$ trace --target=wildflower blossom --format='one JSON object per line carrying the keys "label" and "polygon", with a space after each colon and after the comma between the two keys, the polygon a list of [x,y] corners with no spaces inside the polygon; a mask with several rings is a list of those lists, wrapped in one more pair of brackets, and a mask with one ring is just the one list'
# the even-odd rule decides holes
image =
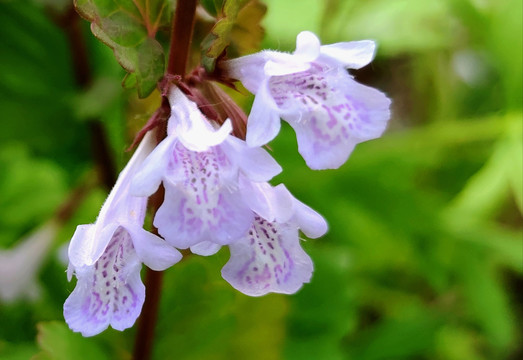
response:
{"label": "wildflower blossom", "polygon": [[129,192],[130,183],[138,167],[151,150],[153,146],[151,135],[147,134],[126,167],[122,172],[102,208],[95,224],[78,226],[69,246],[69,263],[68,274],[69,280],[75,274],[78,280],[75,289],[64,304],[64,316],[71,329],[87,336],[95,335],[106,329],[109,325],[118,330],[123,330],[133,325],[141,310],[145,296],[145,288],[139,276],[142,262],[153,270],[163,270],[181,260],[181,254],[160,238],[142,229],[146,210],[147,198],[131,196]]}
{"label": "wildflower blossom", "polygon": [[[254,219],[246,235],[229,245],[230,253],[230,259],[222,270],[222,277],[236,289],[250,296],[260,296],[271,292],[291,294],[300,289],[303,284],[309,282],[313,271],[313,262],[300,246],[299,229],[312,239],[321,236],[327,231],[327,225],[324,219],[313,210],[293,197],[283,184],[273,188],[267,183],[245,183],[242,188],[251,195],[249,204],[254,214]],[[209,244],[197,244],[206,250],[212,249],[210,253],[217,251],[216,247],[211,248]]]}
{"label": "wildflower blossom", "polygon": [[133,194],[147,196],[153,193],[162,182],[165,189],[164,201],[158,210],[154,219],[154,224],[162,236],[175,247],[184,249],[189,247],[196,246],[193,250],[198,253],[211,253],[222,245],[228,244],[244,236],[255,218],[239,188],[238,178],[240,173],[252,181],[267,181],[282,170],[264,149],[247,147],[244,141],[229,135],[232,129],[229,119],[219,128],[215,128],[186,96],[177,88],[173,88],[170,93],[171,115],[168,125],[167,138],[163,140],[144,162],[132,185]]}
{"label": "wildflower blossom", "polygon": [[380,91],[357,83],[347,72],[347,68],[358,69],[369,63],[374,56],[375,42],[367,40],[332,44],[321,46],[317,37],[312,32],[303,32],[298,35],[296,49],[293,54],[265,51],[226,62],[226,68],[230,76],[240,80],[247,89],[256,95],[248,120],[246,141],[249,146],[261,146],[273,139],[280,130],[280,116],[293,127],[296,133],[299,151],[311,169],[337,168],[343,164],[358,143],[379,137],[383,133],[390,115],[390,100]]}

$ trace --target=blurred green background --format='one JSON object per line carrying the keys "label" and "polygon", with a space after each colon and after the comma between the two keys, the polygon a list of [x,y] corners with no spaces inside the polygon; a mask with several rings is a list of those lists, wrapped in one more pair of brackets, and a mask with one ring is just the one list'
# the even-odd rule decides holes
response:
{"label": "blurred green background", "polygon": [[[316,265],[312,281],[293,296],[273,294],[259,298],[250,298],[234,290],[220,277],[220,270],[229,257],[227,248],[208,258],[192,256],[166,271],[154,352],[154,359],[369,359],[522,359],[523,282],[522,85],[522,0],[310,0],[294,1],[268,0],[263,48],[293,51],[296,34],[303,30],[315,31],[325,43],[373,38],[379,45],[375,62],[353,73],[358,81],[384,90],[393,100],[391,124],[382,138],[358,145],[348,162],[337,171],[310,171],[297,153],[294,132],[286,125],[271,146],[284,171],[272,183],[284,182],[294,195],[324,215],[331,229],[324,238],[302,242]],[[97,337],[85,339],[67,329],[62,316],[62,304],[75,285],[66,282],[64,248],[77,224],[93,222],[108,190],[95,182],[92,145],[98,124],[104,128],[118,170],[130,155],[124,151],[134,134],[159,104],[158,92],[143,100],[119,86],[124,73],[109,50],[92,36],[86,22],[80,21],[92,71],[92,86],[79,90],[66,29],[69,25],[62,11],[70,2],[57,0],[5,1],[0,2],[0,247],[0,359],[130,359],[136,329],[119,332],[110,329]],[[80,193],[48,242],[27,250],[22,240],[70,204],[72,190],[80,188]],[[8,296],[6,289],[20,283],[24,290]]]}

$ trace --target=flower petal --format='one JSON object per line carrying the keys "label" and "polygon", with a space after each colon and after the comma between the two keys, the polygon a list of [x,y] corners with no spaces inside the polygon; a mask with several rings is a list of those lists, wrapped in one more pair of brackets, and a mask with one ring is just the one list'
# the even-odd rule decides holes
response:
{"label": "flower petal", "polygon": [[181,260],[182,254],[171,246],[164,240],[140,227],[128,225],[126,228],[131,237],[135,250],[140,261],[153,270],[158,271],[163,271]]}
{"label": "flower petal", "polygon": [[343,69],[333,70],[316,66],[308,71],[292,75],[272,78],[269,84],[270,90],[282,112],[282,118],[287,121],[296,131],[298,140],[299,150],[309,166],[314,169],[337,168],[343,164],[357,143],[379,137],[383,132],[390,115],[390,100],[382,93],[376,90],[357,83]]}
{"label": "flower petal", "polygon": [[290,193],[283,184],[273,187],[268,183],[253,183],[241,178],[240,181],[241,190],[248,206],[258,215],[264,219],[270,222],[276,221],[282,223],[287,222],[294,214],[294,199]]}
{"label": "flower petal", "polygon": [[[387,123],[390,118],[390,108],[391,100],[383,93],[376,89],[360,84],[350,78],[338,84],[339,88],[342,93],[345,100],[338,105],[340,112],[339,119],[343,114],[343,118],[347,120],[348,130],[352,136],[359,142],[370,140],[380,137],[386,129]],[[335,112],[337,107],[331,106]],[[345,109],[341,108],[343,105],[345,105]]]}
{"label": "flower petal", "polygon": [[229,137],[222,146],[223,151],[226,153],[231,162],[237,164],[244,174],[250,179],[254,181],[268,181],[281,172],[282,170],[281,166],[276,162],[268,152],[260,147],[248,147],[244,141],[234,137]]}
{"label": "flower petal", "polygon": [[309,256],[304,252],[299,243],[297,228],[286,224],[270,223],[257,216],[248,236],[230,245],[231,257],[222,270],[222,277],[236,289],[250,296],[260,296],[271,292],[291,294],[299,290],[303,284],[309,282],[313,269],[313,265]]}
{"label": "flower petal", "polygon": [[265,80],[265,74],[263,70],[266,63],[272,58],[271,54],[276,52],[263,51],[258,53],[230,60],[224,62],[226,72],[228,76],[234,79],[240,80],[245,87],[247,89],[252,93],[257,93],[259,88]]}
{"label": "flower petal", "polygon": [[296,133],[298,145],[298,150],[304,159],[308,167],[314,170],[332,169],[336,169],[345,163],[353,150],[356,144],[347,139],[342,139],[340,134],[332,136],[322,134],[319,125],[322,122],[317,117],[312,116],[308,119],[307,124],[299,123],[290,123]]}
{"label": "flower petal", "polygon": [[[263,70],[267,78],[273,76],[280,76],[287,75],[299,72],[308,70],[311,66],[310,62],[306,61],[301,61],[300,58],[290,54],[282,53],[278,53],[275,57],[267,62],[264,67]],[[262,88],[260,86],[258,89]]]}
{"label": "flower petal", "polygon": [[320,41],[317,36],[313,33],[309,31],[303,31],[298,34],[296,42],[296,49],[293,54],[299,58],[303,62],[311,62],[315,60],[319,56],[320,52]]}
{"label": "flower petal", "polygon": [[220,250],[221,246],[221,245],[208,241],[203,241],[199,243],[190,247],[191,252],[198,255],[204,256],[208,256],[212,255],[216,253]]}
{"label": "flower petal", "polygon": [[247,125],[246,142],[251,147],[256,147],[264,145],[276,137],[280,129],[280,116],[274,105],[274,101],[268,90],[267,86],[261,86],[260,89],[256,95],[249,115]]}
{"label": "flower petal", "polygon": [[232,130],[232,125],[230,119],[227,119],[219,129],[215,130],[206,126],[199,126],[197,121],[193,121],[190,131],[185,131],[180,133],[179,138],[182,144],[188,149],[194,151],[205,151],[214,146],[221,144],[227,138],[228,138]]}
{"label": "flower petal", "polygon": [[111,223],[100,231],[98,225],[78,225],[69,245],[68,252],[69,259],[73,267],[89,266],[94,264],[98,260],[105,250],[113,235],[116,229],[119,225],[116,223]]}
{"label": "flower petal", "polygon": [[157,146],[144,161],[141,166],[141,170],[137,172],[132,181],[130,187],[130,194],[137,196],[150,196],[156,191],[160,184],[167,168],[169,164],[169,160],[172,150],[176,142],[176,137],[168,137],[161,141]]}
{"label": "flower petal", "polygon": [[141,310],[145,297],[145,288],[140,279],[140,271],[141,265],[137,256],[130,237],[124,228],[119,227],[112,237],[111,240],[100,259],[90,266],[85,266],[76,269],[78,281],[74,291],[68,298],[64,305],[64,318],[73,331],[80,332],[85,336],[93,336],[105,330],[109,325],[118,330],[123,330],[133,325]]}
{"label": "flower petal", "polygon": [[327,62],[331,62],[335,59],[335,64],[345,68],[358,69],[370,63],[375,55],[376,45],[374,41],[368,40],[361,40],[363,41],[343,42],[321,46],[320,51],[322,56],[321,59]]}
{"label": "flower petal", "polygon": [[158,228],[159,232],[169,243],[178,248],[185,249],[202,241],[211,241],[223,245],[230,243],[242,237],[247,231],[252,221],[253,215],[243,200],[239,192],[226,189],[216,189],[210,193],[201,188],[200,184],[196,184],[194,189],[188,189],[182,190],[177,187],[166,186],[165,200],[158,210],[154,219],[154,225]]}
{"label": "flower petal", "polygon": [[217,145],[223,142],[232,131],[232,125],[228,118],[221,127],[216,130],[200,111],[195,103],[191,101],[176,87],[172,87],[169,96],[169,101],[171,105],[171,116],[168,122],[168,135],[177,137],[186,148],[193,151],[207,151],[209,147]]}
{"label": "flower petal", "polygon": [[317,238],[324,235],[328,230],[328,226],[324,218],[318,213],[311,208],[295,198],[293,198],[295,212],[294,213],[293,220],[298,226],[303,233],[310,238]]}
{"label": "flower petal", "polygon": [[240,190],[245,201],[251,210],[261,217],[269,221],[274,221],[276,216],[275,214],[274,205],[278,199],[275,199],[273,188],[269,183],[254,183],[243,176],[240,176]]}

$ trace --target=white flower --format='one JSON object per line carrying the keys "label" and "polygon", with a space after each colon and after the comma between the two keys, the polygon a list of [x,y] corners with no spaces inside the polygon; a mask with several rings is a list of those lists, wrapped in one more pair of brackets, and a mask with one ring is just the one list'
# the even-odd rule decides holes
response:
{"label": "white flower", "polygon": [[339,43],[321,46],[318,38],[312,32],[303,32],[298,35],[296,49],[293,54],[282,53],[274,51],[266,51],[227,61],[225,65],[230,77],[241,80],[247,89],[256,95],[248,120],[246,141],[249,146],[261,146],[273,139],[280,130],[280,117],[289,123],[296,131],[299,151],[311,169],[337,168],[345,162],[357,143],[376,138],[382,134],[390,117],[390,100],[378,90],[359,84],[347,73],[346,68],[358,69],[369,63],[374,56],[375,43],[369,40]]}
{"label": "white flower", "polygon": [[163,270],[181,260],[181,254],[160,238],[142,229],[146,211],[147,197],[133,197],[129,192],[130,183],[137,169],[154,146],[150,133],[148,133],[121,174],[103,206],[95,224],[78,226],[69,246],[69,259],[68,278],[74,273],[78,279],[75,289],[64,304],[64,317],[71,329],[87,336],[95,335],[106,329],[109,325],[118,330],[123,330],[133,325],[141,310],[145,297],[145,288],[140,277],[141,263],[145,264],[153,270]]}
{"label": "white flower", "polygon": [[[215,128],[198,109],[195,103],[189,101],[179,89],[175,87],[170,91],[171,117],[168,124],[168,135],[146,159],[132,184],[132,190],[135,195],[147,196],[155,192],[162,181],[165,189],[164,202],[158,210],[154,219],[154,224],[162,236],[175,247],[185,249],[205,241],[212,247],[228,244],[237,240],[246,234],[254,219],[254,215],[247,205],[245,196],[241,191],[238,180],[241,173],[251,181],[267,181],[281,171],[281,167],[262,148],[250,148],[241,140],[230,135],[231,125],[229,119],[219,128]],[[197,252],[206,250],[200,245],[193,250]]]}
{"label": "white flower", "polygon": [[[292,294],[299,290],[303,284],[309,282],[313,271],[313,264],[311,259],[300,246],[299,230],[303,231],[308,237],[315,238],[322,236],[327,230],[327,225],[322,216],[292,196],[283,184],[273,187],[267,183],[254,183],[241,180],[242,191],[250,195],[248,205],[254,213],[254,219],[247,233],[236,241],[228,245],[230,250],[230,259],[222,270],[222,277],[236,289],[250,296],[261,296],[271,292],[278,293]],[[218,251],[221,246],[205,241],[190,248],[192,251],[201,255],[211,255]]]}

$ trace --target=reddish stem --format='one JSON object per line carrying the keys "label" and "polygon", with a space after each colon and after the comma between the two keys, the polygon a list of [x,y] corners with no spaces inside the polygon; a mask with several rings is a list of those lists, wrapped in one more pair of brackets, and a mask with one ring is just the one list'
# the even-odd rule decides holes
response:
{"label": "reddish stem", "polygon": [[[147,267],[145,276],[146,294],[146,299],[138,323],[138,327],[136,335],[134,352],[133,357],[134,360],[147,360],[151,358],[154,341],[155,328],[157,320],[158,310],[162,287],[163,272],[153,271]],[[150,201],[152,209],[156,211],[163,201],[164,193],[164,189],[161,185],[159,189],[152,197]],[[153,227],[153,234],[158,235],[157,229]]]}
{"label": "reddish stem", "polygon": [[[169,59],[167,71],[168,76],[179,76],[184,77],[190,50],[190,45],[193,32],[197,0],[185,0],[181,1],[177,1],[172,29]],[[135,341],[134,360],[147,360],[151,359],[154,342],[154,336],[157,318],[158,308],[161,294],[163,273],[151,270],[147,268],[145,280],[146,290],[146,297],[141,316],[139,319],[137,332]],[[158,191],[152,196],[150,201],[153,217],[163,200],[164,194],[164,190],[161,186]],[[166,123],[164,127],[157,127],[158,142],[166,137]],[[157,229],[153,228],[153,232],[157,234]]]}
{"label": "reddish stem", "polygon": [[167,71],[168,75],[181,75],[183,79],[185,74],[193,31],[194,25],[197,0],[184,0],[177,2],[171,36],[169,59]]}

